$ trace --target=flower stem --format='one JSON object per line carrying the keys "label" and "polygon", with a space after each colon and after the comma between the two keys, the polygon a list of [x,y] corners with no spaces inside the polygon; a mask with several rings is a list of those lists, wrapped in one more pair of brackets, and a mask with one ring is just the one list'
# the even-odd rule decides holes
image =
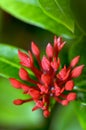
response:
{"label": "flower stem", "polygon": [[86,89],[80,88],[76,86],[75,85],[74,90],[81,92],[86,92]]}

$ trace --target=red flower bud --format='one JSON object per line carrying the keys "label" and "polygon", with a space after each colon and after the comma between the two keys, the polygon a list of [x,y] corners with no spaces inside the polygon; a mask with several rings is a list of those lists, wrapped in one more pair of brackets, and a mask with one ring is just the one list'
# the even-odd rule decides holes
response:
{"label": "red flower bud", "polygon": [[32,56],[30,50],[29,52],[29,56],[23,52],[22,53],[19,49],[18,53],[19,59],[20,57],[21,62],[20,62],[22,65],[27,67],[30,68],[33,66],[33,61]]}
{"label": "red flower bud", "polygon": [[40,96],[40,92],[39,91],[32,88],[30,88],[28,94],[30,94],[31,95],[33,99],[38,99]]}
{"label": "red flower bud", "polygon": [[26,62],[28,58],[28,55],[23,52],[19,50],[18,51],[18,55],[21,61],[22,62]]}
{"label": "red flower bud", "polygon": [[43,101],[37,101],[36,104],[36,106],[40,107],[38,108],[43,108],[44,104]]}
{"label": "red flower bud", "polygon": [[[19,88],[23,90],[24,91],[23,93],[31,96],[31,98],[29,99],[24,100],[18,99],[14,101],[14,104],[19,105],[20,105],[26,102],[34,101],[35,105],[32,110],[33,111],[38,109],[42,109],[43,113],[44,116],[47,117],[51,114],[50,113],[49,109],[51,109],[52,99],[53,99],[57,102],[65,106],[68,105],[69,102],[76,99],[76,93],[72,92],[69,92],[73,89],[74,85],[72,78],[76,78],[81,75],[84,65],[83,65],[76,67],[75,67],[77,64],[79,60],[80,56],[75,57],[71,62],[69,67],[66,67],[66,64],[60,71],[60,62],[59,55],[58,55],[60,51],[63,47],[65,43],[66,42],[63,42],[61,37],[58,37],[58,39],[55,35],[54,42],[54,46],[52,46],[49,42],[46,48],[46,55],[48,56],[43,56],[41,61],[40,56],[40,51],[37,45],[33,42],[32,42],[31,46],[32,54],[29,50],[27,55],[25,52],[18,51],[18,54],[22,65],[26,67],[31,69],[31,70],[34,74],[35,78],[34,79],[29,77],[28,72],[23,68],[22,67],[19,71],[19,75],[22,80],[26,80],[28,85],[25,84],[13,78],[10,78],[10,81],[12,85],[16,88]],[[34,64],[32,52],[34,54],[38,64]],[[29,86],[30,82],[32,84]],[[31,85],[34,84],[33,86]],[[39,66],[36,66],[37,65]],[[76,68],[73,68],[74,67]]]}
{"label": "red flower bud", "polygon": [[[55,88],[54,92],[55,90],[55,95],[58,96],[61,94],[61,89],[55,82],[54,84]],[[53,91],[53,90],[52,89],[52,91]]]}
{"label": "red flower bud", "polygon": [[45,118],[46,116],[46,118],[49,117],[50,113],[49,110],[44,110],[43,114]]}
{"label": "red flower bud", "polygon": [[51,65],[55,72],[56,71],[57,71],[60,65],[60,61],[59,57],[57,61],[55,57],[51,63]]}
{"label": "red flower bud", "polygon": [[64,41],[58,48],[58,49],[60,52],[63,47],[64,47],[65,43]]}
{"label": "red flower bud", "polygon": [[61,103],[63,106],[67,106],[69,102],[67,101],[69,100],[62,100]]}
{"label": "red flower bud", "polygon": [[57,48],[62,44],[62,37],[58,37],[58,39],[55,35],[54,40],[54,47]]}
{"label": "red flower bud", "polygon": [[50,63],[48,59],[44,56],[43,56],[42,60],[41,64],[42,62],[42,67],[44,70],[49,71],[50,69]]}
{"label": "red flower bud", "polygon": [[46,53],[49,58],[52,58],[54,53],[52,45],[49,43],[48,44],[46,48]]}
{"label": "red flower bud", "polygon": [[42,74],[41,79],[41,80],[45,85],[49,85],[51,81],[51,79],[50,75],[46,74]]}
{"label": "red flower bud", "polygon": [[60,72],[59,73],[58,75],[57,73],[57,78],[61,79],[62,80],[67,80],[69,76],[70,72],[70,70],[67,70],[66,66],[63,67],[65,68],[62,68]]}
{"label": "red flower bud", "polygon": [[73,89],[74,85],[74,84],[73,80],[71,80],[67,81],[67,83],[65,85],[65,90],[69,90],[69,91]]}
{"label": "red flower bud", "polygon": [[24,89],[24,92],[28,92],[30,88],[28,85],[22,84],[21,87],[23,91]]}
{"label": "red flower bud", "polygon": [[26,82],[29,78],[28,72],[23,68],[20,68],[19,73],[19,75],[22,80],[26,80]]}
{"label": "red flower bud", "polygon": [[33,54],[37,57],[39,57],[40,53],[40,51],[37,45],[33,42],[31,43],[31,47]]}
{"label": "red flower bud", "polygon": [[58,39],[55,35],[54,40],[54,45],[55,51],[59,52],[64,46],[65,44],[66,43],[62,41],[62,37],[58,37]]}
{"label": "red flower bud", "polygon": [[45,86],[46,85],[37,84],[37,85],[41,91],[41,93],[46,93],[47,95],[48,91],[48,86],[47,85]]}
{"label": "red flower bud", "polygon": [[70,101],[77,99],[76,98],[76,93],[72,92],[67,95],[67,100]]}
{"label": "red flower bud", "polygon": [[80,76],[83,70],[84,66],[85,65],[81,65],[77,67],[76,67],[72,70],[71,75],[72,78],[76,78]]}
{"label": "red flower bud", "polygon": [[17,80],[14,78],[9,78],[10,81],[12,85],[13,86],[18,89],[22,88],[21,87],[21,82]]}
{"label": "red flower bud", "polygon": [[17,99],[12,102],[16,105],[20,105],[24,103],[24,101],[20,99]]}
{"label": "red flower bud", "polygon": [[80,56],[75,56],[77,57],[73,58],[70,64],[71,67],[75,67],[78,62],[79,62],[80,58]]}

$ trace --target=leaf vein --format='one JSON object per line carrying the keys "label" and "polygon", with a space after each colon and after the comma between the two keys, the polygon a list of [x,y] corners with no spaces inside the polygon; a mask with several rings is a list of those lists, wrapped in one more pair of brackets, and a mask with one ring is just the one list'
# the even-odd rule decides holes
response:
{"label": "leaf vein", "polygon": [[4,58],[0,57],[0,61],[4,62],[10,65],[19,69],[20,67],[20,65],[14,63]]}

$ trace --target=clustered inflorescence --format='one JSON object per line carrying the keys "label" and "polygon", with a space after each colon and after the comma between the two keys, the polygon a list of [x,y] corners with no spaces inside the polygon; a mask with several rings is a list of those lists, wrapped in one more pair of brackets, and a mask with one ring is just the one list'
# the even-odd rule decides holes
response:
{"label": "clustered inflorescence", "polygon": [[[22,66],[19,71],[19,75],[21,79],[27,82],[29,82],[33,84],[33,86],[29,86],[14,78],[10,78],[10,81],[13,86],[18,89],[21,89],[25,92],[23,93],[31,96],[31,98],[25,100],[19,99],[14,100],[14,104],[19,105],[20,105],[27,102],[34,101],[35,105],[32,110],[33,111],[38,109],[42,109],[43,110],[43,114],[46,118],[47,117],[50,115],[51,108],[50,107],[51,101],[52,99],[61,104],[65,106],[68,105],[69,102],[75,100],[76,98],[76,93],[72,91],[74,87],[74,83],[73,79],[78,77],[81,75],[84,65],[81,65],[76,67],[77,63],[79,62],[80,56],[76,56],[71,62],[68,68],[64,64],[64,67],[60,69],[60,59],[58,56],[59,53],[64,46],[65,44],[65,42],[63,42],[61,37],[58,37],[58,39],[55,35],[54,39],[54,43],[53,47],[49,42],[48,45],[46,47],[46,55],[43,56],[41,60],[40,57],[40,50],[37,45],[33,42],[32,41],[31,46],[32,54],[31,51],[28,51],[28,54],[19,50],[18,52],[19,60],[20,58],[20,63]],[[37,79],[38,80],[33,80],[29,75],[25,67],[31,69],[31,70],[35,75]],[[34,64],[33,55],[35,56],[39,65],[39,68],[37,68]]]}

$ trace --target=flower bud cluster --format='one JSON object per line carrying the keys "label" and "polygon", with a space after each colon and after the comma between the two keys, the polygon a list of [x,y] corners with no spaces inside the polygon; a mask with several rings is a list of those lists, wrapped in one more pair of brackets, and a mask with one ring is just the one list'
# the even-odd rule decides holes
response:
{"label": "flower bud cluster", "polygon": [[[68,105],[69,102],[75,100],[76,98],[76,93],[72,91],[74,87],[74,83],[73,79],[78,77],[81,75],[84,65],[76,66],[79,61],[80,57],[81,56],[76,56],[71,62],[68,68],[65,64],[61,70],[59,70],[61,63],[60,64],[60,59],[58,56],[59,53],[64,46],[65,44],[65,42],[63,42],[61,37],[58,37],[58,39],[55,35],[54,41],[54,45],[52,47],[52,44],[48,43],[46,47],[46,55],[43,56],[41,60],[40,55],[40,50],[37,45],[33,42],[31,44],[31,48],[32,52],[28,51],[28,54],[19,50],[18,52],[19,60],[20,58],[20,63],[22,66],[19,71],[19,75],[21,79],[27,82],[29,82],[33,84],[33,86],[30,86],[23,83],[14,78],[10,78],[10,81],[13,86],[18,89],[22,89],[25,95],[26,94],[31,96],[31,98],[30,99],[22,100],[23,99],[18,99],[14,100],[14,104],[19,105],[20,105],[26,102],[34,101],[35,103],[35,105],[32,111],[39,109],[42,109],[43,111],[43,115],[47,118],[50,114],[51,109],[50,104],[51,104],[51,100],[54,100],[59,103],[65,106]],[[32,72],[33,72],[37,79],[38,80],[33,80],[29,75],[27,71],[24,67],[30,68]],[[36,58],[40,68],[38,69],[34,64],[33,54]]]}

